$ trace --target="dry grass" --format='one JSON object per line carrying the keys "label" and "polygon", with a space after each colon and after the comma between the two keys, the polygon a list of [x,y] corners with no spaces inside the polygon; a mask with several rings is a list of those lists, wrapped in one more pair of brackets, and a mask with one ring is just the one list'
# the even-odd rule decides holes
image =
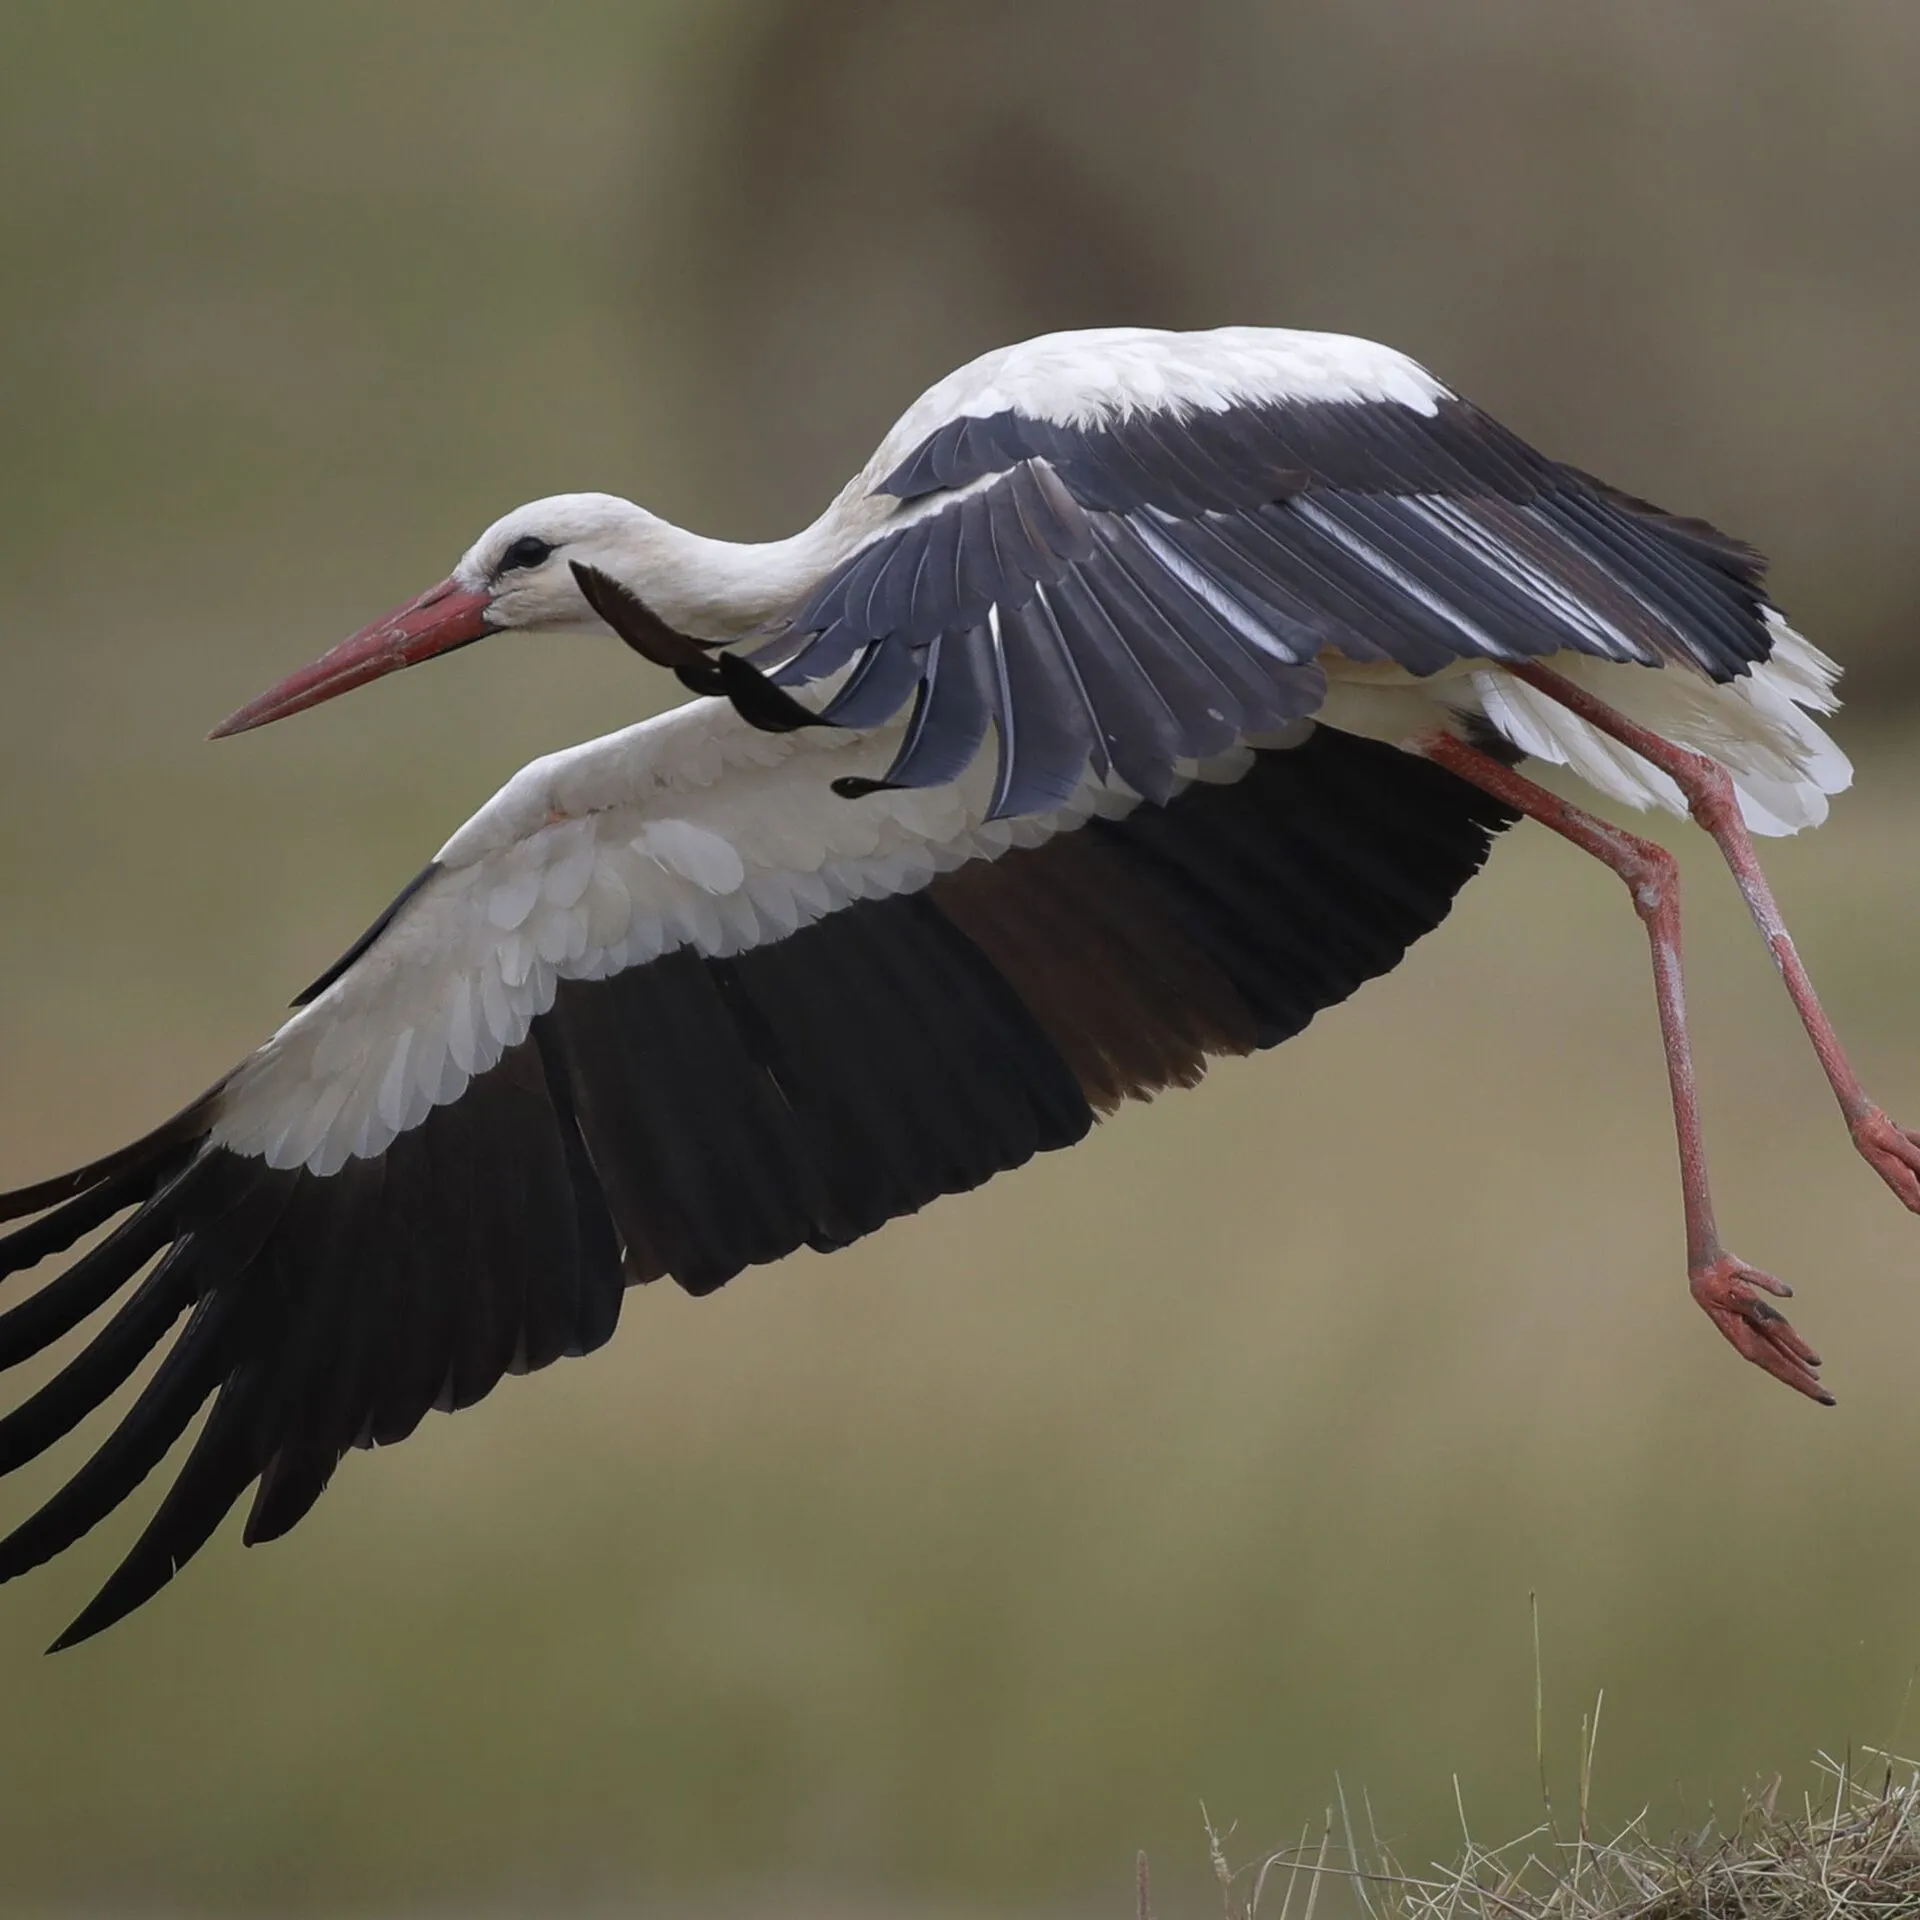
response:
{"label": "dry grass", "polygon": [[[1884,1920],[1920,1914],[1920,1764],[1869,1748],[1857,1761],[1819,1756],[1816,1786],[1794,1800],[1783,1794],[1781,1777],[1746,1797],[1733,1819],[1713,1815],[1696,1829],[1662,1843],[1650,1834],[1644,1811],[1610,1838],[1596,1838],[1590,1824],[1591,1738],[1582,1765],[1579,1807],[1570,1834],[1548,1804],[1541,1823],[1505,1845],[1483,1846],[1466,1829],[1459,1856],[1424,1872],[1410,1870],[1376,1834],[1359,1844],[1343,1792],[1319,1831],[1237,1870],[1228,1863],[1227,1838],[1208,1825],[1209,1854],[1229,1920],[1317,1920],[1329,1886],[1344,1894],[1346,1911],[1376,1920],[1736,1920]],[[1153,1920],[1145,1854],[1139,1860],[1136,1903],[1139,1920]]]}

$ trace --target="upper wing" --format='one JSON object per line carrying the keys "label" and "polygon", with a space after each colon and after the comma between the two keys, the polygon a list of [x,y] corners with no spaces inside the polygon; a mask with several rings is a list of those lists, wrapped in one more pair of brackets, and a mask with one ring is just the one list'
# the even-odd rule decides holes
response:
{"label": "upper wing", "polygon": [[0,1544],[0,1581],[58,1554],[132,1493],[211,1399],[212,1409],[145,1532],[61,1645],[99,1631],[162,1587],[250,1486],[249,1542],[278,1536],[308,1511],[346,1449],[402,1438],[430,1408],[469,1405],[500,1379],[607,1340],[626,1284],[667,1274],[697,1293],[803,1244],[827,1249],[1085,1133],[1097,1110],[1201,1075],[1207,1055],[1272,1046],[1386,967],[1439,920],[1508,815],[1431,764],[1324,728],[1214,763],[1163,809],[1088,779],[1047,817],[991,823],[984,769],[956,786],[843,800],[826,790],[830,771],[879,772],[892,746],[819,731],[773,739],[709,702],[531,768],[453,842],[358,954],[229,1079],[146,1141],[77,1173],[1,1199],[0,1280],[123,1215],[97,1246],[0,1315],[0,1371],[41,1352],[111,1300],[119,1305],[64,1367],[0,1421],[0,1476],[62,1440],[180,1326],[119,1424],[63,1489]]}
{"label": "upper wing", "polygon": [[[1653,666],[1682,660],[1723,681],[1769,653],[1757,554],[1700,523],[1676,520],[1545,457],[1403,360],[1367,343],[1240,331],[1228,336],[1158,336],[1185,382],[1145,383],[1149,337],[1117,371],[1108,353],[1076,387],[1070,362],[1050,365],[1050,382],[979,382],[875,479],[899,509],[807,599],[788,631],[756,657],[785,685],[844,673],[822,716],[849,727],[873,725],[916,697],[905,743],[884,778],[908,786],[950,779],[997,732],[996,816],[1053,805],[1090,761],[1153,799],[1168,792],[1178,765],[1317,708],[1324,653],[1428,674],[1461,659],[1521,660],[1567,650]],[[1221,360],[1212,385],[1196,377],[1209,350]]]}

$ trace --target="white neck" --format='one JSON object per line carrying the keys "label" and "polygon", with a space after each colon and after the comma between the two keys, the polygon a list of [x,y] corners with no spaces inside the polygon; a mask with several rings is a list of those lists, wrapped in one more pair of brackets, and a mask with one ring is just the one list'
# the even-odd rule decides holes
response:
{"label": "white neck", "polygon": [[[702,640],[736,641],[796,611],[811,590],[886,520],[895,503],[856,481],[810,526],[787,540],[743,544],[713,539],[685,530],[620,497],[604,493],[558,495],[528,503],[497,521],[463,557],[455,576],[473,588],[489,590],[494,621],[503,628],[548,629],[596,624],[563,561],[589,564],[624,584],[672,627]],[[501,564],[517,543],[531,539],[559,557],[519,572]]]}
{"label": "white neck", "polygon": [[848,555],[893,502],[872,502],[850,489],[811,525],[785,540],[745,544],[705,537],[643,512],[620,533],[617,559],[611,569],[673,627],[700,639],[734,641],[794,610],[826,573]]}

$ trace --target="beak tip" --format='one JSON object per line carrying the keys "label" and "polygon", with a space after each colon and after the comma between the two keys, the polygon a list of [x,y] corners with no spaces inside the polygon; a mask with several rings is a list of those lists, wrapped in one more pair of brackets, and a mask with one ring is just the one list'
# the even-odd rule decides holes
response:
{"label": "beak tip", "polygon": [[364,628],[221,721],[206,737],[216,740],[247,732],[314,706],[393,671],[463,646],[492,630],[486,617],[491,595],[486,591],[461,589],[450,580]]}

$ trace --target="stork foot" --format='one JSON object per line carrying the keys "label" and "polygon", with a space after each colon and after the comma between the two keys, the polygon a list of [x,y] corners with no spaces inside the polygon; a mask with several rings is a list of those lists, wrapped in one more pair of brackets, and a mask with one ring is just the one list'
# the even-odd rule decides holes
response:
{"label": "stork foot", "polygon": [[1900,1127],[1881,1108],[1873,1107],[1849,1126],[1856,1148],[1909,1210],[1920,1214],[1920,1133]]}
{"label": "stork foot", "polygon": [[1743,1357],[1797,1391],[1824,1405],[1835,1401],[1818,1379],[1819,1357],[1762,1294],[1790,1298],[1792,1289],[1785,1283],[1723,1251],[1690,1271],[1691,1293],[1722,1334]]}

